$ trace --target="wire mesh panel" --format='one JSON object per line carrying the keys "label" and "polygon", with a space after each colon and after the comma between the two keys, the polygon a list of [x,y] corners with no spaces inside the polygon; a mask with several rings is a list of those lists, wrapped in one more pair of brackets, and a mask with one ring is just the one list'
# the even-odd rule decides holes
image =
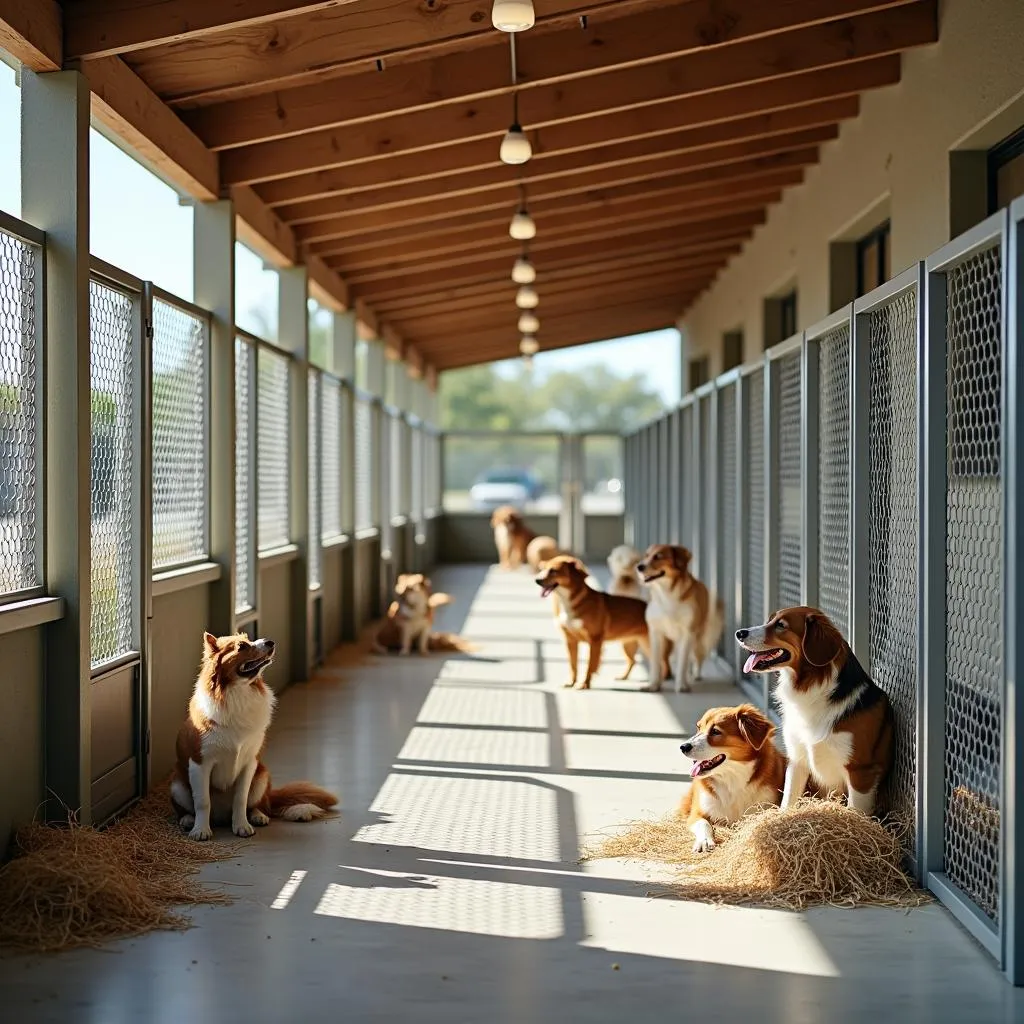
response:
{"label": "wire mesh panel", "polygon": [[257,360],[258,378],[258,456],[257,463],[258,485],[258,548],[264,550],[284,545],[290,542],[289,516],[289,418],[290,414],[288,357],[271,349],[260,347]]}
{"label": "wire mesh panel", "polygon": [[1000,890],[1000,749],[1002,730],[1003,629],[1002,400],[1001,248],[997,245],[973,256],[947,272],[946,403],[947,420],[945,794],[944,862],[946,875],[993,921],[998,921]]}
{"label": "wire mesh panel", "polygon": [[845,636],[849,638],[850,577],[850,327],[847,321],[819,338],[819,444],[818,467],[819,534],[818,539],[819,565],[819,605]]}
{"label": "wire mesh panel", "polygon": [[208,557],[208,499],[209,453],[207,428],[209,393],[209,319],[157,296],[152,303],[152,464],[153,568],[199,561]]}
{"label": "wire mesh panel", "polygon": [[765,490],[764,464],[765,460],[764,435],[764,369],[759,367],[745,379],[743,391],[743,411],[745,464],[742,468],[748,503],[748,517],[744,547],[744,568],[742,625],[761,624],[766,619],[767,610],[764,606],[765,579],[764,574]]}
{"label": "wire mesh panel", "polygon": [[918,599],[918,536],[920,525],[917,497],[917,292],[911,288],[870,314],[868,601],[869,672],[891,700],[896,720],[895,762],[884,798],[895,820],[906,828],[908,852],[915,848],[917,690],[916,686]]}
{"label": "wire mesh panel", "polygon": [[718,392],[718,436],[717,453],[719,506],[717,527],[720,539],[718,555],[719,575],[717,590],[725,605],[725,624],[718,649],[734,668],[739,668],[738,657],[739,649],[733,638],[735,631],[742,624],[737,621],[736,594],[736,543],[739,485],[737,454],[737,388],[734,382],[723,386]]}
{"label": "wire mesh panel", "polygon": [[325,373],[322,377],[321,406],[321,459],[320,463],[321,491],[321,537],[326,540],[343,534],[342,519],[342,452],[341,441],[342,419],[342,391],[340,381]]}
{"label": "wire mesh panel", "polygon": [[411,427],[411,475],[412,479],[411,496],[411,513],[414,520],[418,523],[422,521],[425,504],[425,496],[424,492],[426,448],[424,434],[421,426]]}
{"label": "wire mesh panel", "polygon": [[713,459],[712,400],[711,395],[704,395],[698,402],[699,443],[697,473],[696,477],[698,482],[696,498],[698,505],[697,518],[699,525],[699,532],[695,546],[695,570],[706,584],[711,584],[711,566],[714,555],[716,524],[712,521],[714,514],[712,495],[714,472],[712,464]]}
{"label": "wire mesh panel", "polygon": [[41,326],[36,316],[41,296],[41,253],[39,248],[0,230],[0,595],[42,586],[40,553],[42,544],[40,457],[39,402],[41,371],[38,354]]}
{"label": "wire mesh panel", "polygon": [[308,567],[308,581],[310,587],[320,587],[322,580],[322,549],[321,544],[322,526],[322,423],[320,399],[321,389],[321,374],[311,367],[307,372],[307,416],[308,426],[307,459]]}
{"label": "wire mesh panel", "polygon": [[692,402],[681,409],[681,452],[680,463],[677,470],[680,476],[680,523],[679,528],[680,544],[691,547],[695,546],[696,514],[696,503],[698,499],[692,484],[694,477],[692,464],[695,440],[696,418],[695,406]]}
{"label": "wire mesh panel", "polygon": [[408,480],[407,456],[405,442],[406,425],[400,415],[390,415],[384,420],[388,430],[388,443],[391,449],[383,455],[390,474],[390,515],[395,516],[402,516],[407,514],[409,510],[405,492],[407,488]]}
{"label": "wire mesh panel", "polygon": [[799,352],[794,352],[779,359],[778,460],[777,500],[778,604],[780,608],[800,605],[802,601],[802,536],[801,511],[802,489],[801,454],[801,358]]}
{"label": "wire mesh panel", "polygon": [[137,497],[140,491],[139,468],[139,406],[137,386],[141,348],[140,297],[95,278],[90,283],[91,472],[91,587],[92,601],[90,631],[91,660],[94,667],[138,649],[137,625],[141,600],[137,560],[140,543]]}
{"label": "wire mesh panel", "polygon": [[236,337],[235,347],[235,611],[241,613],[255,607],[256,557],[255,513],[256,497],[256,408],[256,352],[254,346]]}
{"label": "wire mesh panel", "polygon": [[360,398],[356,400],[354,420],[355,472],[355,528],[360,531],[373,526],[373,505],[372,496],[373,474],[373,443],[372,422],[373,410],[369,401]]}

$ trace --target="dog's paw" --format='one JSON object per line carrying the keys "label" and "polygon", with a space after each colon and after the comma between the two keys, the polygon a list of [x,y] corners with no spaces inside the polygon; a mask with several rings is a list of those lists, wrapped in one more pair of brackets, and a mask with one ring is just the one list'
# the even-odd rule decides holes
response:
{"label": "dog's paw", "polygon": [[576,681],[571,679],[563,683],[563,688],[574,688],[576,685]]}
{"label": "dog's paw", "polygon": [[249,814],[249,820],[250,824],[259,827],[263,827],[269,825],[271,819],[263,811],[256,809],[250,809]]}
{"label": "dog's paw", "polygon": [[189,833],[189,838],[195,841],[205,841],[211,839],[213,835],[212,827],[207,826],[203,827],[196,824]]}
{"label": "dog's paw", "polygon": [[712,837],[709,835],[700,837],[695,841],[692,849],[694,853],[704,853],[709,852],[715,848],[716,844]]}
{"label": "dog's paw", "polygon": [[191,830],[195,822],[194,815],[186,814],[179,819],[179,824],[182,829]]}
{"label": "dog's paw", "polygon": [[660,692],[661,688],[661,683],[651,683],[646,686],[642,687],[640,692],[651,693],[655,693]]}
{"label": "dog's paw", "polygon": [[255,833],[255,829],[246,819],[233,825],[233,830],[234,834],[242,838],[251,838]]}
{"label": "dog's paw", "polygon": [[710,824],[704,819],[700,819],[692,826],[695,837],[695,841],[692,850],[696,853],[704,853],[709,852],[714,849],[716,845],[712,828]]}

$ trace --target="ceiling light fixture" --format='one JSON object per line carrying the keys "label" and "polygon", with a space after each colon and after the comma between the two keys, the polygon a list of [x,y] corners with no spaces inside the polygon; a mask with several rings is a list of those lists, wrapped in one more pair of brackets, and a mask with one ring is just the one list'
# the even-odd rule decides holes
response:
{"label": "ceiling light fixture", "polygon": [[510,44],[511,83],[513,88],[513,114],[512,123],[502,140],[499,150],[499,157],[502,162],[508,165],[520,165],[525,163],[532,157],[532,146],[519,121],[518,105],[516,46],[515,35],[510,35]]}
{"label": "ceiling light fixture", "polygon": [[513,282],[517,284],[524,285],[532,284],[536,279],[536,269],[525,253],[514,262],[511,277]]}
{"label": "ceiling light fixture", "polygon": [[536,234],[536,225],[524,205],[514,215],[509,226],[509,236],[516,240],[526,241],[534,238]]}
{"label": "ceiling light fixture", "polygon": [[493,0],[492,7],[492,24],[497,30],[513,33],[527,30],[533,27],[535,20],[535,14],[532,0]]}
{"label": "ceiling light fixture", "polygon": [[536,315],[531,312],[523,312],[519,318],[518,323],[518,329],[521,335],[534,335],[539,331],[540,323]]}
{"label": "ceiling light fixture", "polygon": [[517,307],[521,309],[535,309],[539,303],[539,297],[537,292],[532,286],[524,285],[518,289],[515,300]]}
{"label": "ceiling light fixture", "polygon": [[539,351],[539,342],[532,336],[526,335],[521,338],[519,349],[522,356],[531,356],[535,354]]}

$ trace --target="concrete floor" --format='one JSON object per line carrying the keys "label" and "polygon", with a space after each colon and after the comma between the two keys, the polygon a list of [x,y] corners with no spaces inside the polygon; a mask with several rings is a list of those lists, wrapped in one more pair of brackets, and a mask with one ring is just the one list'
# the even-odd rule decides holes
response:
{"label": "concrete floor", "polygon": [[616,862],[577,862],[581,840],[640,816],[661,815],[676,803],[688,778],[676,742],[709,704],[736,698],[730,686],[704,686],[691,696],[640,694],[643,670],[628,684],[614,682],[622,655],[612,648],[595,691],[562,691],[566,660],[547,602],[541,602],[529,575],[467,566],[437,572],[434,584],[458,595],[439,623],[482,641],[473,658],[378,658],[341,650],[312,681],[284,693],[266,757],[277,781],[308,776],[342,794],[342,816],[312,825],[276,823],[256,835],[238,860],[208,867],[207,877],[228,884],[236,904],[196,910],[188,933],[150,935],[103,951],[0,960],[0,1021],[76,1024],[391,1021],[491,1024],[560,1021],[735,1021],[750,1017],[764,1022],[927,1021],[1024,1021],[1024,991],[1010,989],[987,956],[938,906],[910,912],[826,909],[802,914],[697,905],[647,895],[654,867]]}

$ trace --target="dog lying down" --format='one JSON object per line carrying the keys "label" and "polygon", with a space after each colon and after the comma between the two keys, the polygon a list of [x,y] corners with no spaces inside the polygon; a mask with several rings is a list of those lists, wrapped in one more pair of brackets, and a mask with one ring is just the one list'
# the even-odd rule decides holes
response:
{"label": "dog lying down", "polygon": [[250,642],[245,633],[217,638],[207,632],[204,636],[203,661],[186,717],[177,737],[177,760],[171,783],[171,802],[180,824],[194,841],[210,840],[214,825],[230,823],[234,834],[244,838],[254,835],[254,826],[266,826],[273,817],[294,821],[310,821],[338,803],[337,796],[309,782],[295,782],[273,789],[269,772],[260,759],[276,701],[273,693],[263,680],[263,673],[273,660],[275,643],[267,638]]}
{"label": "dog lying down", "polygon": [[378,630],[373,646],[375,653],[386,653],[397,650],[403,656],[409,655],[414,641],[420,654],[425,654],[429,651],[469,652],[474,649],[468,642],[453,634],[432,632],[436,608],[454,602],[448,593],[433,593],[430,580],[422,574],[403,574],[398,577],[395,587],[396,600],[389,606],[386,619]]}

